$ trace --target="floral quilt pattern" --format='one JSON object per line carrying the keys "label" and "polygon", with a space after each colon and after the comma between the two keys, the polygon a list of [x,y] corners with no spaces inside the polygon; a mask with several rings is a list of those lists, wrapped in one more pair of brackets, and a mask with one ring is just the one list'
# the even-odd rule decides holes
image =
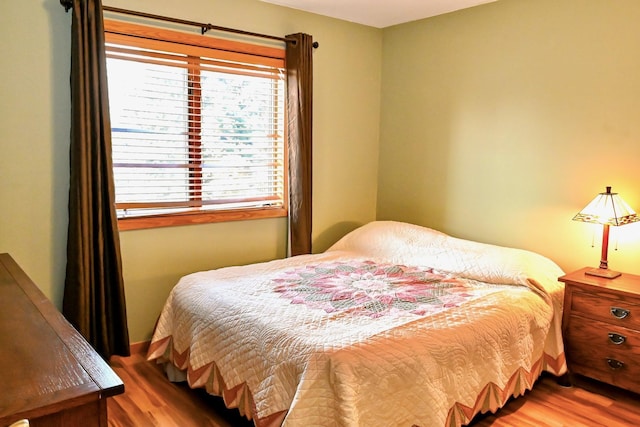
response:
{"label": "floral quilt pattern", "polygon": [[272,280],[273,289],[294,304],[304,304],[312,308],[321,309],[328,313],[347,311],[372,318],[409,313],[421,316],[435,313],[451,307],[457,307],[466,300],[479,296],[474,293],[473,281],[449,276],[436,272],[432,269],[412,266],[381,264],[370,261],[348,263],[340,262],[322,263],[288,270]]}

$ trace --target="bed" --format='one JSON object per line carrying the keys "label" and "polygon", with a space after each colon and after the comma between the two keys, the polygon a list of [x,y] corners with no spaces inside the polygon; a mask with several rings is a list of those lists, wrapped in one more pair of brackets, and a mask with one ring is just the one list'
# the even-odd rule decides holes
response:
{"label": "bed", "polygon": [[205,387],[208,393],[222,396],[227,407],[237,408],[258,427],[287,426],[458,426],[468,424],[476,414],[499,409],[510,397],[525,394],[544,371],[560,376],[567,371],[560,329],[564,285],[556,280],[564,273],[553,261],[537,253],[459,239],[429,228],[393,221],[375,221],[350,232],[325,252],[262,263],[198,272],[182,277],[171,292],[160,315],[148,350],[148,359],[162,363],[171,381],[187,381],[191,388]]}

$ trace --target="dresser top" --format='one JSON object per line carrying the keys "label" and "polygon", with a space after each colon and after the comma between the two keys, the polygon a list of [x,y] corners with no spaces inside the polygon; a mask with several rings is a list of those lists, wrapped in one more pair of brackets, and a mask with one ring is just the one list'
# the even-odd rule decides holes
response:
{"label": "dresser top", "polygon": [[0,424],[21,414],[31,417],[38,417],[60,409],[60,405],[73,406],[124,392],[124,386],[121,380],[87,342],[68,322],[8,254],[0,254],[0,345],[2,349],[0,353],[0,381],[3,390],[0,394]]}

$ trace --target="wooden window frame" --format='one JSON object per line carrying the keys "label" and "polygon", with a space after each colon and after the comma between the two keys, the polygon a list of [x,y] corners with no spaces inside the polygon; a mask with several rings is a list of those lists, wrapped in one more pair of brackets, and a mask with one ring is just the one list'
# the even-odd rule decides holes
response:
{"label": "wooden window frame", "polygon": [[[121,44],[160,50],[174,49],[177,44],[181,45],[180,53],[196,56],[212,57],[212,50],[216,52],[215,59],[238,61],[284,67],[285,47],[274,47],[217,38],[206,35],[196,35],[184,32],[157,28],[126,22],[105,19],[105,42],[115,44]],[[283,187],[282,206],[268,207],[254,207],[220,210],[197,210],[118,218],[118,226],[120,230],[128,230],[196,224],[283,217],[288,216],[288,155],[286,131],[286,97],[285,100],[285,117],[283,153],[284,162],[283,169]],[[192,73],[193,84],[197,88],[189,93],[189,114],[193,114],[200,97],[198,76]],[[196,168],[192,168],[189,175],[190,188],[200,188],[202,173]],[[201,142],[198,130],[199,122],[190,121],[197,128],[189,129],[189,146],[196,146]]]}

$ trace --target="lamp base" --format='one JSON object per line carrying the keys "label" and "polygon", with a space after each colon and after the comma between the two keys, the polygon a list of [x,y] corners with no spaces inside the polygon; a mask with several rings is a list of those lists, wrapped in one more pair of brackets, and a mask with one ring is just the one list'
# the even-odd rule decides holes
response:
{"label": "lamp base", "polygon": [[620,276],[622,273],[607,269],[603,268],[593,268],[586,271],[585,270],[585,274],[609,279],[612,279]]}

